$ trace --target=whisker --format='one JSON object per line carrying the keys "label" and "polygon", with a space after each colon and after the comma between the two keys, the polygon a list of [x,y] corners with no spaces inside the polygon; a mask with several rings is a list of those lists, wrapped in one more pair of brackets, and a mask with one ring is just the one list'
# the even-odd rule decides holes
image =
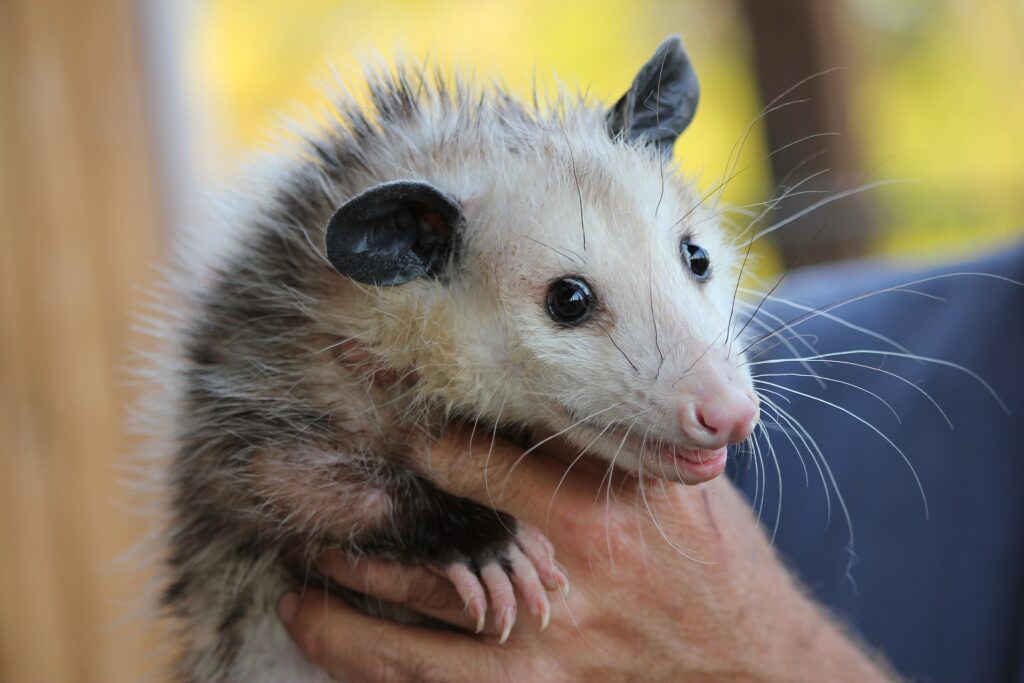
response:
{"label": "whisker", "polygon": [[[774,412],[774,407],[771,401],[765,397],[761,397],[765,404],[766,408],[773,411],[768,417],[772,418],[775,424],[791,444],[801,463],[805,478],[805,487],[809,487],[809,471],[801,452],[792,436],[786,428],[781,423],[778,414]],[[766,432],[764,435],[767,440],[769,438]]]}
{"label": "whisker", "polygon": [[[754,491],[752,499],[752,509],[756,511],[756,519],[760,522],[762,518],[766,489],[762,487],[762,477],[761,472],[763,468],[763,457],[760,445],[755,441],[755,446],[752,450],[752,459],[754,474]],[[760,492],[760,501],[758,496]],[[761,426],[760,422],[757,426]]]}
{"label": "whisker", "polygon": [[710,566],[718,563],[697,558],[691,555],[671,540],[666,534],[658,516],[649,503],[643,484],[646,477],[639,477],[640,487],[641,499],[655,528],[663,540],[674,550],[682,556],[697,563]]}
{"label": "whisker", "polygon": [[[890,338],[884,335],[831,314],[827,311],[818,311],[818,316],[837,323],[847,328],[864,334],[883,342],[904,353],[911,353],[910,349]],[[814,310],[812,307],[778,296],[766,295],[766,299],[806,312],[810,312]],[[749,289],[743,291],[758,295],[762,293]]]}
{"label": "whisker", "polygon": [[571,251],[564,251],[527,235],[519,233],[514,233],[517,237],[522,237],[552,251],[566,259],[575,263],[578,265],[582,265],[583,259]]}
{"label": "whisker", "polygon": [[852,417],[872,430],[897,452],[909,469],[915,481],[923,502],[925,518],[928,519],[930,515],[928,501],[919,476],[906,454],[886,435],[871,423],[855,413],[837,404],[801,391],[796,390],[786,386],[769,382],[763,382],[782,391],[798,395],[834,408]]}
{"label": "whisker", "polygon": [[[904,358],[925,362],[952,368],[964,373],[976,381],[987,391],[1006,414],[1011,414],[1010,410],[990,384],[975,372],[964,366],[953,362],[931,357],[892,351],[886,351],[870,349],[856,349],[858,350],[839,351],[821,354],[811,357],[805,357],[804,360],[820,360],[859,354]],[[767,359],[756,362],[760,365],[775,364],[787,362],[793,362],[799,359]]]}
{"label": "whisker", "polygon": [[755,234],[751,239],[755,241],[787,225],[816,210],[841,199],[879,187],[905,183],[907,181],[895,180],[880,180],[863,184],[857,187],[835,193],[806,207],[762,230]]}
{"label": "whisker", "polygon": [[660,346],[659,333],[653,300],[653,290],[651,260],[652,260],[651,249],[651,244],[649,241],[648,246],[648,282],[649,306],[653,329],[655,346],[660,358],[658,367],[655,374],[654,379],[656,380],[660,377],[660,373],[665,361],[665,356]]}
{"label": "whisker", "polygon": [[[734,341],[738,339],[746,329],[750,322],[759,312],[769,296],[771,296],[789,274],[792,270],[786,270],[780,276],[773,286],[769,290],[761,299],[758,303],[751,316],[735,336]],[[822,233],[829,223],[827,221],[822,224],[803,248],[793,263],[800,263],[812,245]]]}
{"label": "whisker", "polygon": [[611,426],[610,421],[576,456],[569,464],[566,468],[555,489],[552,493],[547,510],[545,524],[545,535],[548,534],[550,526],[550,518],[553,507],[554,501],[561,487],[568,477],[572,469],[586,454],[589,450],[607,431]]}
{"label": "whisker", "polygon": [[566,143],[570,157],[571,169],[575,182],[578,197],[583,250],[586,251],[586,236],[584,216],[584,206],[580,184],[575,162],[575,158],[569,138],[564,128],[561,131]]}
{"label": "whisker", "polygon": [[[808,82],[837,70],[842,67],[836,67],[818,72],[800,80],[783,91],[765,104],[759,112],[747,126],[733,147],[727,159],[726,168],[734,168],[742,154],[746,142],[755,125],[769,114],[774,112],[784,107],[809,101],[808,99],[797,100],[779,105],[780,101],[801,86]],[[735,160],[732,159],[735,151]]]}
{"label": "whisker", "polygon": [[[857,367],[888,375],[902,382],[923,395],[936,409],[942,417],[950,429],[954,429],[953,423],[939,403],[925,390],[920,386],[903,376],[891,371],[878,367],[863,363],[859,363],[851,361],[831,359],[823,360],[810,359],[805,362],[812,363],[825,363],[831,365],[845,365]],[[761,362],[750,364],[757,365]]]}
{"label": "whisker", "polygon": [[711,340],[703,351],[684,371],[676,381],[671,385],[674,387],[687,376],[690,371],[708,354],[718,340],[720,338],[725,334],[726,330],[724,328],[715,338]]}
{"label": "whisker", "polygon": [[528,448],[519,456],[506,475],[502,488],[502,498],[509,478],[517,466],[521,463],[523,459],[546,443],[566,433],[598,415],[605,413],[621,405],[621,401],[616,403],[580,419],[559,431],[542,439]]}
{"label": "whisker", "polygon": [[638,367],[630,358],[612,336],[608,330],[601,325],[597,325],[608,338],[613,345],[623,357],[634,371],[635,373],[639,374],[640,372]]}
{"label": "whisker", "polygon": [[614,573],[615,567],[612,546],[610,536],[606,531],[609,527],[608,520],[608,516],[611,503],[613,497],[612,490],[615,465],[617,459],[633,428],[640,418],[636,417],[625,432],[610,462],[605,474],[600,483],[598,489],[594,502],[595,508],[600,497],[602,486],[607,478],[607,491],[605,499],[605,516],[606,542],[610,563]]}
{"label": "whisker", "polygon": [[690,209],[675,223],[672,227],[681,223],[709,199],[717,194],[715,205],[720,204],[724,189],[731,181],[753,166],[759,165],[781,151],[810,139],[821,137],[839,135],[835,132],[826,132],[813,134],[784,145],[737,171],[735,169],[741,157],[747,141],[756,124],[770,114],[781,109],[798,104],[807,103],[808,99],[793,100],[779,104],[781,100],[805,83],[834,71],[842,67],[838,67],[819,72],[800,80],[769,101],[747,125],[734,144],[727,158],[722,178]]}
{"label": "whisker", "polygon": [[[753,167],[758,166],[778,153],[805,141],[819,137],[834,135],[837,133],[815,133],[783,145],[764,155],[759,159],[745,166],[714,185],[707,193],[683,214],[671,227],[680,225],[709,199],[724,189],[729,183],[740,175]],[[771,111],[775,111],[784,107],[805,102],[807,100],[791,101]],[[822,173],[818,172],[810,177],[800,181],[797,186]],[[720,202],[716,200],[716,208]]]}
{"label": "whisker", "polygon": [[[742,205],[727,205],[719,207],[717,211],[710,211],[703,218],[689,223],[688,227],[695,227],[730,214],[737,214],[746,218],[756,218],[762,214],[758,211],[750,210],[756,207],[770,206],[776,209],[784,201],[792,198],[812,194],[818,195],[827,194],[833,191],[828,189],[806,190],[797,190],[798,187],[827,172],[831,169],[824,169],[800,180],[795,186],[787,187],[782,180],[777,186],[777,191],[769,199]],[[735,236],[740,237],[748,231],[749,226]],[[820,154],[812,154],[806,160],[810,160]]]}
{"label": "whisker", "polygon": [[501,525],[512,536],[516,535],[514,531],[508,527],[501,515],[496,512],[498,508],[490,487],[490,480],[488,474],[490,460],[494,450],[501,418],[509,393],[510,384],[505,384],[506,390],[502,402],[499,407],[491,435],[489,448],[484,462],[483,475],[485,491],[491,504],[491,508],[495,511],[495,516]]}
{"label": "whisker", "polygon": [[783,482],[781,469],[775,449],[770,439],[766,435],[766,441],[768,448],[768,452],[772,459],[776,472],[776,481],[778,488],[776,511],[775,518],[769,542],[773,546],[780,525],[781,517],[783,494]]}
{"label": "whisker", "polygon": [[[812,354],[817,354],[818,350],[809,342],[805,338],[806,335],[794,335],[790,338],[780,334],[778,336],[779,341],[794,357],[799,355],[795,347],[792,342],[794,340],[801,342]],[[767,331],[771,329],[769,325],[759,320],[751,320],[753,322],[760,328]],[[811,375],[818,374],[809,363],[804,363],[804,367]],[[819,378],[818,383],[824,390],[826,386]]]}
{"label": "whisker", "polygon": [[[747,243],[743,260],[736,281],[727,326],[726,344],[731,338],[732,321],[734,316],[736,302],[745,270],[753,247],[754,240],[750,239]],[[765,203],[765,208],[759,215],[752,219],[740,234],[745,234],[752,229],[755,224],[771,211],[794,190],[800,187],[803,183],[808,182],[821,173],[827,172],[825,170],[804,179],[788,190],[779,198]],[[732,340],[738,338],[746,328],[745,324]],[[731,355],[731,343],[727,355]]]}
{"label": "whisker", "polygon": [[773,377],[777,378],[784,377],[817,377],[824,381],[836,383],[856,389],[869,395],[876,399],[886,406],[896,419],[899,424],[902,424],[902,420],[893,406],[886,400],[876,393],[854,383],[826,376],[818,375],[811,375],[804,373],[767,373],[754,376],[753,381],[756,382],[765,377]]}
{"label": "whisker", "polygon": [[[775,402],[771,402],[772,409],[790,425],[796,432],[805,446],[809,446],[808,451],[822,479],[826,498],[826,527],[830,523],[832,506],[829,486],[824,483],[824,477],[827,477],[844,517],[848,532],[849,545],[852,549],[854,541],[852,518],[834,475],[826,459],[822,450],[808,430],[790,413]],[[785,399],[784,395],[762,388],[759,393],[770,393]]]}
{"label": "whisker", "polygon": [[[824,311],[830,311],[852,303],[890,292],[904,292],[944,301],[941,297],[910,289],[913,286],[952,277],[971,276],[991,278],[1019,286],[1024,286],[1024,283],[1010,278],[989,273],[962,271],[963,272],[944,273],[917,279],[896,285],[882,288],[852,296],[816,308],[796,318],[777,330],[790,329]],[[770,338],[770,334],[752,341],[744,350],[745,352],[765,338]]]}

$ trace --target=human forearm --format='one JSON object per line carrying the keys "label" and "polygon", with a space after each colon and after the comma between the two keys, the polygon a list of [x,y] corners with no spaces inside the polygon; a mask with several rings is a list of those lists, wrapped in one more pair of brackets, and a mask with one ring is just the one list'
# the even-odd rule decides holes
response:
{"label": "human forearm", "polygon": [[[319,596],[303,599],[290,629],[306,653],[335,652],[335,658],[317,660],[339,674],[373,670],[371,650],[381,657],[396,648],[403,656],[389,658],[393,680],[588,681],[595,683],[626,681],[756,681],[774,683],[785,681],[892,681],[896,679],[807,596],[779,559],[746,503],[728,481],[716,481],[700,487],[660,486],[627,478],[614,483],[615,497],[594,499],[601,474],[573,471],[563,480],[563,465],[550,459],[524,460],[515,472],[517,480],[506,487],[480,488],[480,475],[464,467],[438,473],[441,482],[459,495],[489,502],[545,529],[574,584],[567,600],[554,599],[550,628],[542,634],[529,622],[518,623],[510,641],[499,647],[493,623],[481,636],[434,632],[376,622]],[[337,582],[355,590],[404,603],[435,618],[465,628],[466,619],[459,601],[445,582],[416,580],[412,570],[334,561],[326,570]],[[366,651],[323,645],[358,636],[371,628],[381,632]],[[491,480],[501,482],[508,473],[501,462],[515,463],[517,452],[497,450],[489,462]],[[401,592],[409,585],[425,586],[433,595],[419,596]],[[424,667],[436,676],[423,676]]]}
{"label": "human forearm", "polygon": [[813,601],[794,582],[779,595],[778,603],[767,611],[769,617],[764,621],[776,623],[766,635],[761,650],[764,654],[758,677],[751,679],[767,683],[790,683],[797,681],[843,683],[894,683],[901,680],[881,656],[873,652],[839,620]]}

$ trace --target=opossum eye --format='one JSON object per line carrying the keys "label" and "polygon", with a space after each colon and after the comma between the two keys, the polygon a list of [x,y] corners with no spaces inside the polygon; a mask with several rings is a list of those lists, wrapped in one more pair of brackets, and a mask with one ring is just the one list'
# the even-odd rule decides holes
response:
{"label": "opossum eye", "polygon": [[580,324],[590,316],[596,303],[596,299],[590,286],[584,279],[574,276],[568,276],[556,281],[549,286],[547,297],[547,306],[550,317],[557,323],[569,326],[574,326]]}
{"label": "opossum eye", "polygon": [[707,252],[704,248],[685,240],[681,244],[681,252],[683,259],[687,266],[696,277],[701,280],[706,279],[709,275],[710,260]]}

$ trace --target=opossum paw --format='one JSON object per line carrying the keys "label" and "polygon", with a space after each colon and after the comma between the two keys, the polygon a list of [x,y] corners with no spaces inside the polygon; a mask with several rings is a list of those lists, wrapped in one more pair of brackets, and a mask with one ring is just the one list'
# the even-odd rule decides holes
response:
{"label": "opossum paw", "polygon": [[557,590],[568,596],[569,582],[565,574],[555,562],[553,547],[539,529],[520,522],[512,539],[502,548],[490,549],[481,556],[451,563],[440,570],[451,582],[466,605],[466,611],[476,622],[476,632],[481,632],[485,625],[489,608],[492,613],[495,626],[500,635],[499,644],[507,640],[517,619],[518,606],[517,595],[531,615],[540,619],[540,627],[543,631],[550,622],[551,607],[547,592]]}

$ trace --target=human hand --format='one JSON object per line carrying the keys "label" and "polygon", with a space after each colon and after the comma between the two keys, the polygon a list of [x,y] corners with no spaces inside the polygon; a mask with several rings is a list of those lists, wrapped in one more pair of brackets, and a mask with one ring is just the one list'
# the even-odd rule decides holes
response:
{"label": "human hand", "polygon": [[474,626],[449,582],[423,568],[403,567],[366,559],[353,563],[338,555],[324,557],[320,567],[340,585],[395,603],[465,630],[466,634],[400,625],[365,616],[336,599],[315,591],[285,595],[278,608],[294,640],[311,659],[347,681],[594,681],[857,681],[893,680],[881,664],[864,653],[801,590],[779,561],[746,502],[727,480],[721,479],[693,488],[616,474],[610,484],[593,462],[570,468],[556,457],[528,457],[516,465],[520,450],[499,441],[491,454],[470,452],[469,440],[457,432],[438,442],[432,462],[434,479],[450,492],[494,506],[544,530],[574,584],[570,594],[554,601],[549,629],[541,634],[536,625],[520,619],[509,643],[498,645],[493,623],[479,636],[471,635]]}

